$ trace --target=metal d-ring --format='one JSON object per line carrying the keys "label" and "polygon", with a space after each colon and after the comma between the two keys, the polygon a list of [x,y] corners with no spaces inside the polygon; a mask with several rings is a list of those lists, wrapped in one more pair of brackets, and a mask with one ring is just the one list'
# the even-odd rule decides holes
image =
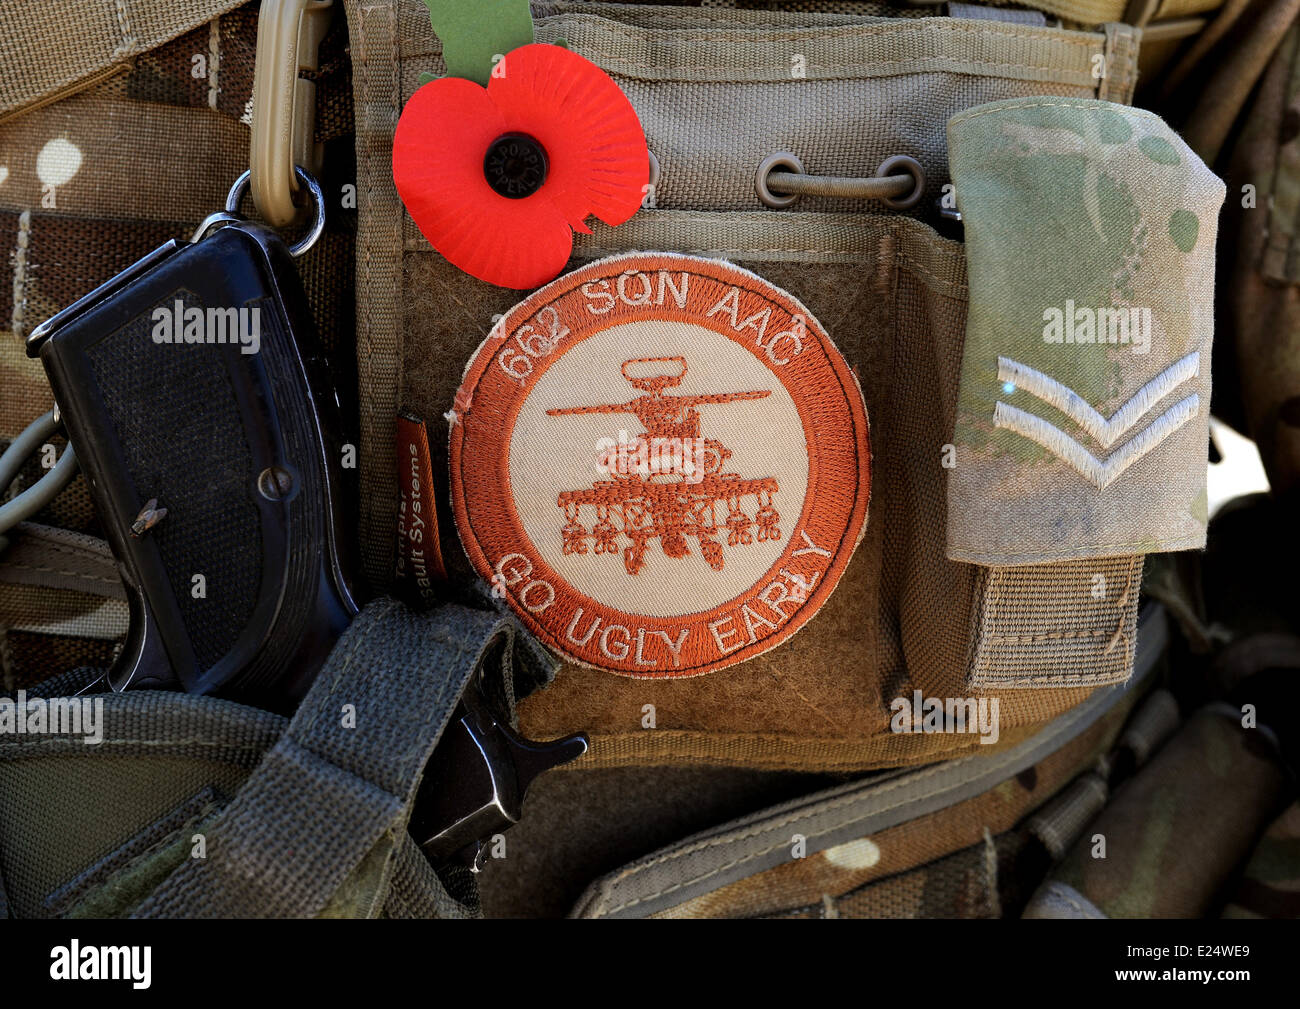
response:
{"label": "metal d-ring", "polygon": [[[326,215],[323,191],[315,178],[301,166],[295,165],[296,179],[308,190],[315,205],[315,217],[309,231],[300,239],[288,248],[293,257],[299,257],[311,249],[323,233]],[[251,171],[246,171],[237,178],[228,194],[225,205],[224,214],[237,215],[243,198],[248,189],[251,176]],[[220,215],[211,215],[200,229],[205,229],[225,221]]]}
{"label": "metal d-ring", "polygon": [[761,202],[770,207],[779,209],[791,206],[798,200],[799,194],[781,195],[772,192],[768,185],[768,177],[773,171],[783,170],[798,174],[804,174],[803,164],[797,156],[789,152],[777,152],[766,157],[758,167],[755,178],[755,190]]}

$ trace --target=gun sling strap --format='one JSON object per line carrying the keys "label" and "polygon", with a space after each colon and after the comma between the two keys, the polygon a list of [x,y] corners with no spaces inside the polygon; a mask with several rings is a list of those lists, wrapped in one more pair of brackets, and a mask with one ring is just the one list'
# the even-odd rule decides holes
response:
{"label": "gun sling strap", "polygon": [[[6,831],[3,868],[11,880],[40,875],[44,913],[67,913],[70,904],[140,917],[360,916],[397,915],[464,917],[468,910],[448,893],[405,829],[421,774],[469,679],[480,668],[500,684],[507,704],[546,675],[516,639],[514,623],[498,613],[450,605],[420,614],[387,597],[370,604],[349,627],[292,720],[214,698],[148,691],[103,695],[103,742],[89,747],[74,735],[10,736],[0,745],[0,807],[21,809],[42,757],[60,756],[107,767],[106,755],[165,761],[176,756],[244,765],[250,771],[223,809],[210,798],[200,815],[169,814],[170,862],[154,836],[147,848],[175,869],[150,889],[141,889],[140,878],[150,878],[141,851],[128,850],[130,872],[102,858],[118,839],[99,837],[92,856],[107,868],[78,875],[90,885],[69,888],[67,867],[32,872],[33,851],[19,822]],[[80,685],[74,670],[31,696],[53,696]],[[202,835],[203,858],[189,857],[196,833]],[[61,775],[71,770],[68,759],[55,761]],[[14,906],[13,914],[30,914],[34,907]]]}

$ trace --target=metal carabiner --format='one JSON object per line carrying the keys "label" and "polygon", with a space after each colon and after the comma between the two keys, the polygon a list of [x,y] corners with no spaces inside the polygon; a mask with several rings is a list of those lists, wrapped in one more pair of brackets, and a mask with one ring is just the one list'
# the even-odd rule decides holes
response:
{"label": "metal carabiner", "polygon": [[310,173],[319,174],[322,153],[315,141],[315,82],[299,78],[300,70],[317,70],[319,45],[329,27],[333,11],[333,0],[263,0],[260,10],[257,37],[250,151],[251,194],[259,214],[272,227],[284,227],[294,222],[299,210],[293,199],[300,190],[294,167],[301,166]]}

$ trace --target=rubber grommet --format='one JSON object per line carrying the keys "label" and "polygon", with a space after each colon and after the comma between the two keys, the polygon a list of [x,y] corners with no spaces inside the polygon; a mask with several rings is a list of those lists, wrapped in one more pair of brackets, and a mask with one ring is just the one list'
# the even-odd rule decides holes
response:
{"label": "rubber grommet", "polygon": [[913,176],[914,186],[910,192],[900,197],[883,197],[881,201],[893,209],[904,210],[914,207],[920,200],[924,192],[926,183],[924,169],[918,160],[906,155],[895,155],[885,160],[878,169],[877,176],[882,177],[905,173]]}
{"label": "rubber grommet", "polygon": [[780,195],[772,192],[768,186],[768,177],[775,170],[785,170],[799,174],[805,172],[802,163],[796,155],[788,152],[777,152],[764,159],[758,167],[755,177],[755,189],[760,201],[767,206],[778,209],[789,207],[800,198],[797,194]]}

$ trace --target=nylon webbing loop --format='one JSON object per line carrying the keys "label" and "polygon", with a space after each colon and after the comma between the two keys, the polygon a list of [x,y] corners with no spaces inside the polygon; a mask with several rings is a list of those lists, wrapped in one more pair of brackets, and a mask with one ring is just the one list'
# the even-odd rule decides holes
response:
{"label": "nylon webbing loop", "polygon": [[362,861],[383,857],[383,877],[392,877],[395,850],[403,846],[405,827],[423,769],[469,678],[504,639],[508,655],[513,639],[512,624],[498,615],[450,605],[428,613],[415,613],[392,599],[369,604],[344,634],[286,731],[206,833],[206,858],[190,860],[173,874],[136,910],[134,917],[295,917],[319,915]]}

